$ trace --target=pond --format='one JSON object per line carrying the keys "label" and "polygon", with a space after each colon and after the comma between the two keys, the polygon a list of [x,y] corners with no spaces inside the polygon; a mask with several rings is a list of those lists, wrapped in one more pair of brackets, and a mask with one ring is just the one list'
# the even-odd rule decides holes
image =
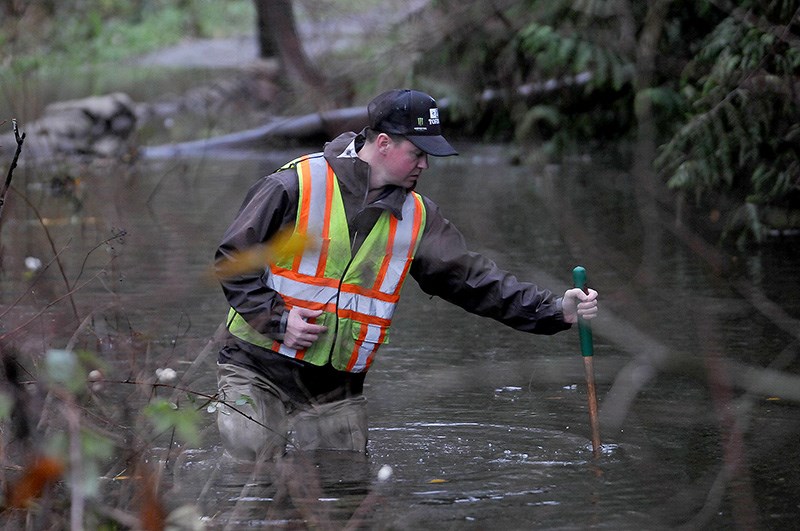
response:
{"label": "pond", "polygon": [[[790,528],[800,515],[798,343],[800,253],[796,242],[772,242],[750,253],[732,254],[700,240],[690,225],[678,226],[659,200],[657,222],[643,221],[631,174],[617,163],[587,157],[557,165],[511,165],[506,146],[461,143],[459,157],[434,160],[419,186],[463,232],[473,248],[519,276],[560,292],[570,286],[572,268],[582,264],[601,297],[601,315],[593,324],[602,451],[596,459],[591,448],[584,368],[576,329],[548,337],[520,333],[427,296],[409,279],[388,345],[381,352],[366,381],[370,420],[369,454],[364,460],[345,453],[293,455],[275,465],[245,466],[225,459],[206,399],[215,393],[213,334],[227,310],[225,301],[209,270],[215,247],[252,181],[311,148],[273,149],[255,154],[222,153],[183,159],[142,160],[132,166],[87,167],[67,175],[32,164],[19,168],[3,220],[2,335],[33,360],[49,348],[81,347],[102,362],[105,382],[82,402],[86,426],[103,417],[116,420],[100,430],[130,432],[124,443],[144,454],[159,482],[158,496],[168,508],[190,507],[209,529],[280,528],[465,529],[663,529]],[[199,412],[200,438],[192,445],[148,433],[138,407],[158,396],[192,408],[191,395]],[[128,508],[134,476],[127,460],[106,457],[84,473],[94,475],[97,506]],[[177,381],[154,387],[156,369],[174,368]],[[33,273],[24,268],[26,257],[38,258],[46,268]]]}

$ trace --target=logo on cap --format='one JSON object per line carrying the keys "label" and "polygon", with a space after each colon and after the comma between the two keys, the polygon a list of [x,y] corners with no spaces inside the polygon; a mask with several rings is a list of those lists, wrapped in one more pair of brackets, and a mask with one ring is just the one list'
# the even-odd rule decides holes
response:
{"label": "logo on cap", "polygon": [[393,89],[376,96],[368,105],[369,126],[372,130],[383,133],[403,135],[419,149],[432,156],[449,156],[458,154],[441,134],[440,127],[440,114],[435,101],[431,96],[423,92],[409,89]]}

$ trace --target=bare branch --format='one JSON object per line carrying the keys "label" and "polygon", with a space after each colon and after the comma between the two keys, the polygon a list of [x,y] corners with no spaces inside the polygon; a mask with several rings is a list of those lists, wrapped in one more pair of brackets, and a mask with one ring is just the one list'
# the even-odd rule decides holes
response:
{"label": "bare branch", "polygon": [[28,198],[24,194],[17,192],[20,197],[25,201],[28,206],[34,213],[41,224],[54,256],[61,276],[67,290],[67,296],[69,301],[76,321],[80,323],[81,319],[74,298],[72,297],[73,287],[67,277],[62,263],[59,257],[60,252],[56,252],[55,243],[43,219],[38,210]]}
{"label": "bare branch", "polygon": [[10,187],[14,169],[17,167],[17,163],[22,150],[22,146],[26,135],[24,132],[20,135],[16,119],[12,119],[13,130],[17,146],[2,189],[0,192],[0,221],[2,218],[2,213],[8,191]]}

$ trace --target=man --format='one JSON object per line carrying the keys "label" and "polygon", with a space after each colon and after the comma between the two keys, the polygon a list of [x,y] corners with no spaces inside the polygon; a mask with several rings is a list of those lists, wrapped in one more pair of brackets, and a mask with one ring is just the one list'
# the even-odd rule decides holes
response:
{"label": "man", "polygon": [[360,133],[345,133],[325,145],[324,152],[299,158],[254,184],[235,219],[224,236],[216,255],[218,271],[238,262],[245,251],[268,242],[287,229],[307,245],[291,256],[274,256],[267,268],[219,278],[231,309],[228,316],[229,338],[217,357],[220,398],[218,425],[226,450],[235,457],[248,460],[278,456],[288,444],[301,449],[335,449],[365,452],[367,441],[366,402],[362,394],[364,377],[386,336],[405,276],[409,273],[427,294],[438,296],[476,314],[492,318],[521,331],[549,335],[569,328],[581,316],[588,319],[597,315],[597,292],[570,288],[561,298],[533,284],[521,282],[490,260],[467,250],[462,235],[440,212],[435,203],[413,191],[431,156],[444,157],[458,154],[441,134],[437,104],[431,96],[415,90],[391,90],[376,97],[368,106],[369,126]]}

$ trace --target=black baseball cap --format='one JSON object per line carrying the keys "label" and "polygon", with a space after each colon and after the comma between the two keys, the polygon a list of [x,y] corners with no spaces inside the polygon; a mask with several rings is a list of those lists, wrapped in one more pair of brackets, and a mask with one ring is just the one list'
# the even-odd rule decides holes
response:
{"label": "black baseball cap", "polygon": [[458,154],[441,134],[439,111],[435,100],[429,95],[419,91],[408,89],[395,89],[383,93],[373,99],[368,105],[369,124],[373,130],[390,134],[398,134],[404,136],[418,148],[428,154],[434,156],[449,156]]}

